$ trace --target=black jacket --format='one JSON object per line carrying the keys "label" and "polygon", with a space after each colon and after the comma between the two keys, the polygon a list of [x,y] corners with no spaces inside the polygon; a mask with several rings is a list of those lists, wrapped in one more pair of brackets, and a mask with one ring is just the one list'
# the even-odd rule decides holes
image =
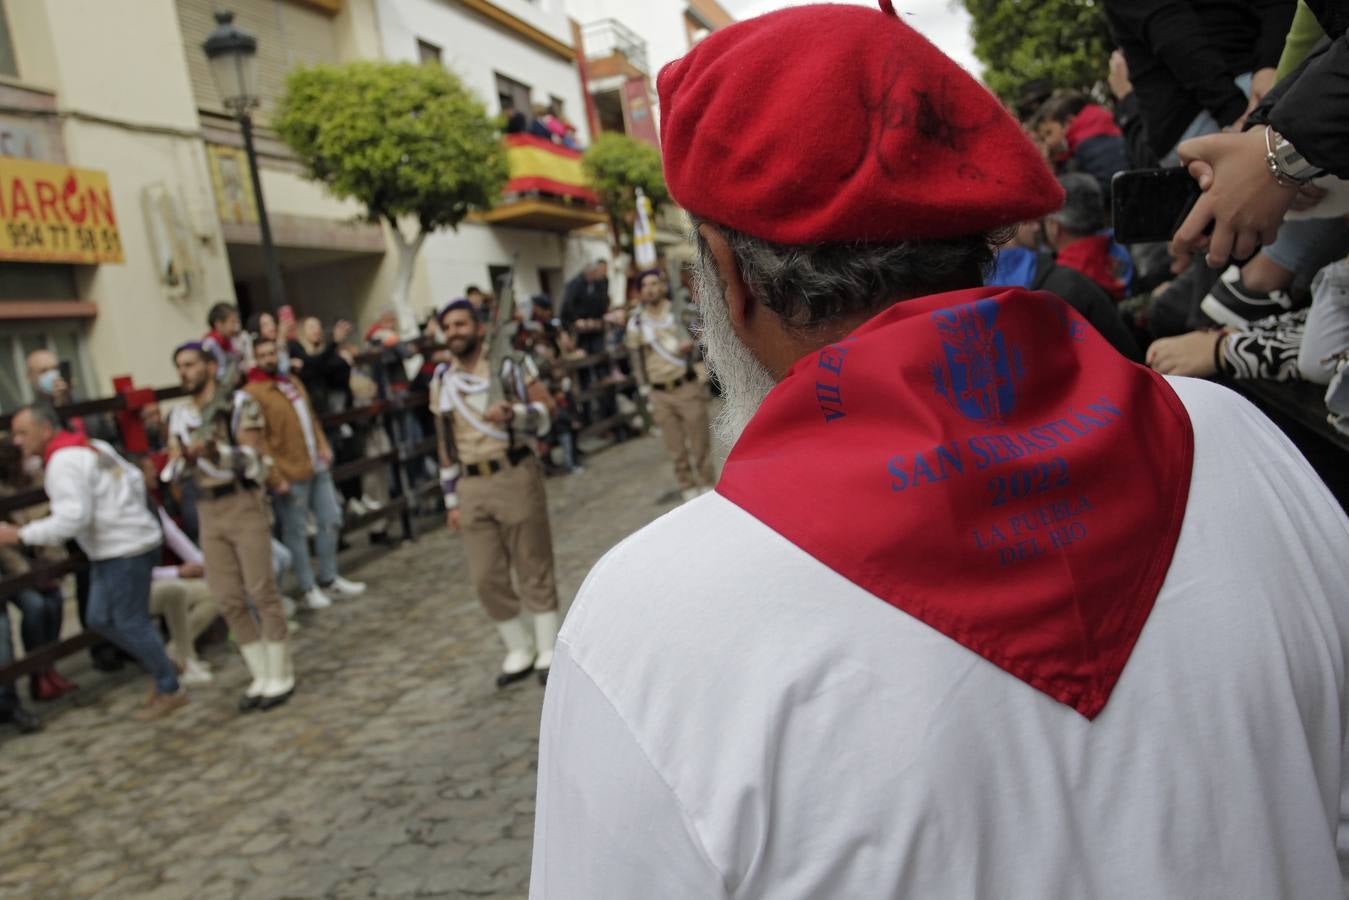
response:
{"label": "black jacket", "polygon": [[[567,283],[560,309],[560,318],[564,326],[570,329],[578,319],[601,319],[609,310],[610,302],[607,277],[590,282],[582,272]],[[602,351],[604,347],[604,332],[577,334],[577,345],[588,354]]]}
{"label": "black jacket", "polygon": [[1248,120],[1250,126],[1268,124],[1289,140],[1310,163],[1342,178],[1349,178],[1349,36],[1349,3],[1344,0],[1308,0],[1308,4],[1328,35],[1297,69],[1270,91]]}
{"label": "black jacket", "polygon": [[1151,150],[1160,158],[1171,150],[1195,116],[1207,109],[1224,128],[1245,113],[1249,100],[1234,83],[1235,76],[1277,66],[1295,10],[1295,0],[1104,0],[1107,19],[1114,38],[1125,55],[1144,118]]}
{"label": "black jacket", "polygon": [[1038,255],[1036,271],[1029,289],[1047,291],[1060,297],[1080,314],[1113,346],[1124,356],[1134,362],[1143,362],[1143,357],[1136,342],[1114,302],[1100,287],[1079,272],[1057,264],[1051,253],[1042,252]]}
{"label": "black jacket", "polygon": [[297,376],[304,386],[317,413],[323,415],[350,407],[350,379],[351,367],[339,353],[337,345],[329,341],[318,353],[310,355],[298,340],[292,340],[286,345],[291,358],[302,360],[302,365]]}
{"label": "black jacket", "polygon": [[1159,165],[1159,157],[1152,151],[1148,138],[1146,123],[1141,110],[1136,92],[1132,92],[1117,100],[1114,109],[1116,122],[1123,133],[1129,162],[1129,169],[1154,168]]}

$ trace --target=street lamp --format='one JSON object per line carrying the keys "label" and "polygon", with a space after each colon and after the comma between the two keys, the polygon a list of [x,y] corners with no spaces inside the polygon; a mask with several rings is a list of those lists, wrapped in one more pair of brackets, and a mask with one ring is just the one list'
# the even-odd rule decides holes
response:
{"label": "street lamp", "polygon": [[257,89],[257,41],[254,36],[233,25],[234,12],[221,10],[214,13],[217,25],[202,45],[219,93],[225,106],[239,122],[251,176],[269,282],[269,286],[274,308],[286,304],[284,290],[264,200],[254,144],[251,112],[260,102]]}

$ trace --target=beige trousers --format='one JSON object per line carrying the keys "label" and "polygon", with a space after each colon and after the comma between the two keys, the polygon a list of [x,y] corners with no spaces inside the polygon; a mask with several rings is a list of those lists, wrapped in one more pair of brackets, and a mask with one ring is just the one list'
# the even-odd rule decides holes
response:
{"label": "beige trousers", "polygon": [[[518,617],[522,606],[535,613],[556,610],[558,605],[551,534],[541,464],[533,456],[517,465],[486,476],[462,477],[458,483],[461,525],[470,576],[480,601],[489,617],[498,622]],[[512,569],[516,580],[512,585]]]}
{"label": "beige trousers", "polygon": [[164,616],[170,634],[169,655],[180,664],[196,657],[195,641],[220,614],[206,580],[199,578],[191,579],[171,578],[152,581],[149,608],[151,616]]}
{"label": "beige trousers", "polygon": [[[272,568],[269,518],[262,489],[240,491],[217,499],[201,498],[198,502],[201,549],[205,558],[206,580],[237,643],[243,645],[262,639],[274,642],[286,641],[288,630]],[[260,622],[255,622],[247,606],[250,595],[258,613]]]}
{"label": "beige trousers", "polygon": [[703,385],[696,380],[669,391],[653,390],[648,398],[653,421],[660,427],[663,439],[674,466],[675,474],[681,489],[713,486],[714,482],[707,395]]}

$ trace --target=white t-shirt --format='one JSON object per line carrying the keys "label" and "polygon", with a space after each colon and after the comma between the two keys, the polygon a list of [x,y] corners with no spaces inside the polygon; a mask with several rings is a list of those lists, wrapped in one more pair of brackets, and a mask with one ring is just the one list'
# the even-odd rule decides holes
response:
{"label": "white t-shirt", "polygon": [[687,503],[615,548],[591,572],[562,631],[544,706],[531,897],[537,900],[744,898],[917,898],[921,900],[1163,900],[1344,897],[1342,862],[1349,855],[1346,652],[1349,641],[1349,521],[1305,461],[1268,420],[1235,394],[1205,381],[1170,379],[1193,421],[1196,446],[1189,503],[1174,559],[1146,626],[1104,711],[1093,722],[829,570],[718,494]]}

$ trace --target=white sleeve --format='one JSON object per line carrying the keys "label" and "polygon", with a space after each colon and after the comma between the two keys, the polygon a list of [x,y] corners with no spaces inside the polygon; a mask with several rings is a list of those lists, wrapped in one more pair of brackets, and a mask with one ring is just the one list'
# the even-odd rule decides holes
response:
{"label": "white sleeve", "polygon": [[44,479],[44,488],[50,501],[51,514],[45,518],[28,523],[20,529],[19,534],[24,544],[32,546],[57,546],[73,538],[88,527],[92,517],[92,498],[93,488],[87,467],[96,462],[92,452],[75,452],[67,450],[53,455],[48,464]]}
{"label": "white sleeve", "polygon": [[530,900],[663,900],[712,900],[729,897],[720,873],[708,858],[685,811],[606,696],[574,662],[565,643],[559,642],[550,672],[542,719]]}
{"label": "white sleeve", "polygon": [[198,548],[176,523],[161,507],[158,511],[159,520],[163,531],[165,543],[170,551],[185,563],[193,563],[204,564],[204,556]]}

